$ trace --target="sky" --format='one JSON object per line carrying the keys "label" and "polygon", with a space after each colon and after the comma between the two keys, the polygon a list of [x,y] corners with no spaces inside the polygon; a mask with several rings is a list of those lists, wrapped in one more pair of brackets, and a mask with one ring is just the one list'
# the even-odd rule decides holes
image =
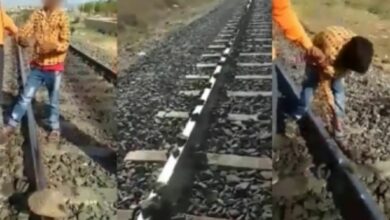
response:
{"label": "sky", "polygon": [[[0,0],[5,7],[13,7],[21,5],[39,5],[41,2],[41,0]],[[85,2],[90,1],[92,0],[66,0],[67,3],[72,5],[79,4]]]}

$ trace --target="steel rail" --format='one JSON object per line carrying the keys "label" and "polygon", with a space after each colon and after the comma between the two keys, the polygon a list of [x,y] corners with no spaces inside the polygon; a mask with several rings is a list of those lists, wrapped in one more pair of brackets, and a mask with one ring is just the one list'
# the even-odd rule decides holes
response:
{"label": "steel rail", "polygon": [[[383,220],[387,219],[381,211],[371,195],[363,184],[351,170],[350,166],[350,162],[344,155],[333,138],[329,134],[326,130],[323,121],[310,111],[303,118],[299,124],[302,136],[305,140],[310,153],[313,157],[315,165],[325,164],[331,175],[327,178],[328,188],[332,193],[334,202],[336,206],[340,211],[342,217],[347,220]],[[280,62],[276,60],[273,70],[277,79],[278,93],[276,93],[274,99],[277,99],[277,123],[278,128],[277,133],[284,132],[284,115],[290,113],[299,99],[298,91],[294,83],[290,78]]]}
{"label": "steel rail", "polygon": [[71,52],[73,52],[84,59],[88,62],[89,62],[103,72],[103,76],[107,81],[116,85],[117,79],[117,73],[112,69],[104,64],[103,64],[91,56],[84,52],[79,48],[76,46],[72,44],[70,44],[69,48]]}
{"label": "steel rail", "polygon": [[180,196],[186,186],[190,185],[189,181],[194,177],[189,170],[184,168],[193,165],[193,153],[198,147],[202,145],[207,133],[212,109],[216,104],[222,92],[221,91],[232,69],[235,65],[234,59],[239,56],[239,52],[236,48],[243,38],[253,10],[254,0],[248,0],[244,8],[244,12],[239,21],[237,27],[238,27],[231,41],[227,43],[221,56],[220,62],[217,65],[209,81],[209,85],[204,89],[200,98],[200,104],[190,113],[190,117],[179,141],[184,145],[172,151],[159,177],[154,191],[152,191],[147,199],[141,202],[140,208],[140,212],[137,216],[137,220],[142,220],[146,219],[153,220],[171,219],[172,210]]}
{"label": "steel rail", "polygon": [[[46,177],[44,173],[43,165],[41,157],[41,150],[39,145],[37,128],[33,110],[31,105],[32,104],[28,105],[26,113],[22,120],[22,132],[24,136],[25,140],[24,144],[28,152],[26,156],[27,162],[29,166],[25,168],[28,177],[31,185],[31,189],[39,191],[45,189],[47,186],[47,182]],[[23,87],[26,83],[27,79],[27,75],[26,70],[30,68],[27,65],[24,60],[23,52],[20,46],[16,46],[17,64],[18,71],[19,77],[20,91],[22,91]],[[48,220],[52,218],[42,216],[38,216],[32,213],[31,212],[30,218],[33,219]]]}

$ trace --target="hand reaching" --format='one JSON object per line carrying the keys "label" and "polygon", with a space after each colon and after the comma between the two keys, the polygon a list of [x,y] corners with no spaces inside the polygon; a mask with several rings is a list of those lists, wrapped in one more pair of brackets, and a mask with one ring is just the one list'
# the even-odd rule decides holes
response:
{"label": "hand reaching", "polygon": [[315,46],[312,47],[306,51],[306,59],[314,66],[318,66],[322,68],[324,68],[329,65],[329,63],[325,55],[322,51],[322,50]]}
{"label": "hand reaching", "polygon": [[19,37],[17,39],[18,44],[22,47],[28,47],[29,46],[29,42],[28,39]]}

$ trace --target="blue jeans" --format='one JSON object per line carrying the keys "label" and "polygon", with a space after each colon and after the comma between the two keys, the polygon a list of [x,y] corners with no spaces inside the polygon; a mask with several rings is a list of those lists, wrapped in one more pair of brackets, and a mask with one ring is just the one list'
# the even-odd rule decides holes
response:
{"label": "blue jeans", "polygon": [[[302,89],[300,95],[300,99],[295,115],[300,116],[306,113],[309,107],[313,97],[314,92],[318,85],[319,80],[318,73],[310,65],[306,65],[305,73],[306,77],[302,84]],[[345,93],[343,83],[343,79],[339,78],[332,81],[331,88],[334,96],[336,116],[342,118],[344,117],[345,113]]]}
{"label": "blue jeans", "polygon": [[13,127],[17,127],[25,113],[27,108],[31,101],[34,97],[36,92],[41,86],[45,85],[48,91],[49,99],[48,109],[49,117],[48,119],[50,128],[55,130],[60,128],[59,117],[60,116],[59,109],[59,92],[60,84],[62,73],[58,72],[48,71],[43,71],[36,69],[32,69],[28,77],[23,89],[22,94],[19,95],[18,100],[16,104],[13,109],[9,119],[8,124]]}

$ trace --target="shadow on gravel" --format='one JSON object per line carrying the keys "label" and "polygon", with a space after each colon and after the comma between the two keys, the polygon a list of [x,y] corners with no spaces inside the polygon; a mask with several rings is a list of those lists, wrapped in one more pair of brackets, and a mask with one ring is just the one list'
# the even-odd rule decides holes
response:
{"label": "shadow on gravel", "polygon": [[22,192],[18,192],[14,194],[8,198],[9,205],[13,208],[13,212],[10,217],[12,218],[10,219],[17,219],[20,212],[21,213],[27,213],[29,212],[28,201],[28,197],[31,195],[32,191],[33,190],[28,190],[30,191]]}
{"label": "shadow on gravel", "polygon": [[19,214],[28,214],[29,210],[28,203],[27,201],[29,196],[34,190],[31,184],[28,184],[26,179],[22,179],[16,178],[17,179],[12,179],[5,183],[1,184],[2,192],[3,196],[7,197],[8,204],[6,204],[10,207],[9,212],[6,216],[2,215],[1,215],[0,219],[18,219]]}
{"label": "shadow on gravel", "polygon": [[[78,147],[78,149],[88,156],[92,160],[97,163],[107,171],[111,174],[116,174],[116,153],[113,149],[108,146],[97,141],[92,137],[81,130],[74,124],[64,118],[60,116],[61,131],[61,135],[65,140],[74,145]],[[34,110],[35,116],[38,126],[42,128],[46,131],[48,131],[48,127],[44,120],[45,116],[45,103],[38,102],[34,102]],[[10,112],[16,101],[16,97],[9,93],[3,93],[4,100],[6,105],[5,110],[5,115],[9,115]],[[25,154],[29,152],[24,152]]]}
{"label": "shadow on gravel", "polygon": [[[112,174],[116,174],[116,152],[108,146],[105,145],[98,142],[90,136],[79,129],[78,127],[67,120],[61,117],[61,129],[62,137],[64,138],[76,146],[82,151],[106,170]],[[45,126],[42,120],[40,120],[41,126]]]}
{"label": "shadow on gravel", "polygon": [[114,112],[112,108],[114,104],[114,89],[113,85],[100,77],[105,74],[89,63],[80,62],[80,57],[73,55],[69,56],[65,64],[70,67],[64,72],[67,76],[63,83],[64,87],[69,92],[75,96],[73,97],[79,101],[78,106],[81,111],[89,112],[91,118],[97,122],[96,127],[108,133],[110,138],[113,136],[112,132],[114,129],[115,125],[113,125]]}

